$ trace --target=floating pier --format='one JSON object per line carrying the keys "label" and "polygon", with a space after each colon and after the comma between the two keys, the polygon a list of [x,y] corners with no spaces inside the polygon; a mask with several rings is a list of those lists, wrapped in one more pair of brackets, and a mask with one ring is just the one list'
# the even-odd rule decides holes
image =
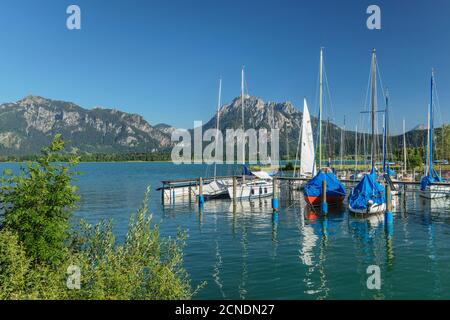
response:
{"label": "floating pier", "polygon": [[[236,195],[238,186],[242,181],[242,175],[236,176],[204,177],[185,179],[167,180],[161,181],[162,186],[156,190],[161,191],[161,200],[163,205],[181,203],[189,203],[198,201],[199,205],[203,205],[206,199],[202,196],[203,186],[213,181],[221,179],[228,179],[232,180],[233,194]],[[296,187],[310,180],[309,178],[291,177],[275,176],[273,179],[273,185],[272,208],[275,212],[279,210],[279,204],[281,196],[286,197],[291,200],[296,200],[293,196],[293,191],[298,189]],[[393,191],[393,185],[398,187],[399,194],[403,194],[403,204],[406,205],[406,194],[411,193],[420,192],[420,182],[404,181],[393,181],[392,184],[388,182],[386,190]],[[346,179],[341,179],[340,181],[350,187],[357,184],[360,180]],[[450,186],[450,183],[435,183],[432,185],[445,186]],[[322,209],[326,213],[327,206],[326,202],[321,204]],[[287,192],[280,192],[281,188],[287,188]],[[245,178],[247,182],[253,178],[248,176]],[[321,187],[326,189],[326,184]],[[244,198],[239,201],[246,201]],[[235,196],[233,201],[237,201]]]}
{"label": "floating pier", "polygon": [[199,204],[203,204],[205,200],[203,196],[203,186],[215,180],[228,179],[233,180],[233,188],[235,193],[239,182],[242,180],[242,176],[219,176],[215,177],[202,177],[185,179],[165,180],[161,181],[162,186],[157,189],[157,191],[161,191],[161,200],[162,204],[175,204],[178,202],[195,202],[198,198]]}

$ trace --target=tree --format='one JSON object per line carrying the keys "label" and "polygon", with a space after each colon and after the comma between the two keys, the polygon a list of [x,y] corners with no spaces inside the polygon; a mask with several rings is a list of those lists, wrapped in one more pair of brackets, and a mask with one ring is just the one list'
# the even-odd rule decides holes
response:
{"label": "tree", "polygon": [[408,167],[409,170],[413,170],[422,167],[423,163],[423,158],[422,158],[420,150],[414,149],[413,149],[411,153],[411,150],[408,150],[408,157],[407,161]]}
{"label": "tree", "polygon": [[182,265],[183,259],[182,247],[184,247],[185,235],[181,231],[175,239],[160,239],[158,226],[152,226],[152,217],[147,215],[148,207],[148,196],[150,189],[147,190],[142,206],[135,215],[130,218],[129,228],[123,245],[118,245],[113,234],[111,221],[102,221],[93,227],[82,220],[74,236],[72,246],[74,254],[72,263],[81,266],[83,278],[82,290],[72,292],[75,298],[87,299],[190,299],[193,294],[188,276]]}
{"label": "tree", "polygon": [[1,186],[0,201],[5,211],[4,227],[17,234],[27,253],[33,260],[49,264],[58,264],[66,257],[66,251],[65,242],[68,237],[69,218],[79,199],[76,187],[71,185],[71,181],[75,172],[70,170],[77,162],[77,158],[72,158],[68,165],[51,163],[64,148],[64,142],[59,134],[57,135],[50,146],[43,149],[41,157],[35,162],[29,162],[26,166],[21,168],[20,175],[12,176],[10,171],[4,173]]}
{"label": "tree", "polygon": [[[137,214],[131,218],[125,243],[117,244],[112,229],[112,222],[103,221],[94,226],[80,221],[80,227],[71,230],[69,220],[79,198],[74,187],[71,183],[76,172],[72,168],[77,162],[76,157],[68,164],[52,162],[64,150],[64,142],[58,134],[49,148],[44,149],[40,158],[34,163],[28,163],[16,177],[7,171],[1,180],[0,201],[3,205],[4,217],[0,230],[0,299],[189,299],[196,291],[192,291],[188,275],[183,266],[183,251],[185,236],[183,232],[173,239],[160,238],[158,225],[152,225],[152,220],[148,213],[148,189],[142,205]],[[66,285],[68,266],[76,266],[81,272],[81,290],[70,290]]]}

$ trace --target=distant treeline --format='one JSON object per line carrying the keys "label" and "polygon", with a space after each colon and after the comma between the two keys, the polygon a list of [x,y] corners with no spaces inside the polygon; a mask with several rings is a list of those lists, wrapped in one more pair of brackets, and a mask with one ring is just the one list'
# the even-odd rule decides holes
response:
{"label": "distant treeline", "polygon": [[[79,156],[79,161],[84,162],[113,162],[136,161],[168,161],[172,158],[170,153],[97,153],[94,154],[88,153],[75,154],[69,153],[58,155],[58,161],[67,162],[75,156]],[[32,161],[36,161],[39,157],[39,155],[26,155],[22,156],[0,156],[0,162],[15,162]]]}

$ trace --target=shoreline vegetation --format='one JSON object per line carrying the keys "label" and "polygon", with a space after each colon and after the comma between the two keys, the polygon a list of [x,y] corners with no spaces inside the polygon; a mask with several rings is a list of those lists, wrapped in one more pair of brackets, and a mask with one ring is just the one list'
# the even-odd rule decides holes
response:
{"label": "shoreline vegetation", "polygon": [[139,210],[130,219],[127,234],[123,242],[117,241],[112,231],[113,221],[102,221],[95,225],[91,225],[82,220],[74,228],[68,222],[80,199],[76,187],[71,183],[77,173],[70,169],[78,163],[78,157],[71,157],[67,163],[55,162],[64,150],[64,141],[57,134],[50,147],[43,149],[41,156],[23,166],[19,175],[13,175],[11,170],[6,169],[1,177],[0,198],[0,299],[83,299],[133,300],[150,299],[166,300],[173,299],[191,299],[203,285],[192,288],[189,276],[183,266],[183,249],[185,245],[186,234],[180,230],[174,238],[160,238],[158,225],[154,225],[148,211],[149,187]]}
{"label": "shoreline vegetation", "polygon": [[[101,153],[97,154],[83,153],[69,153],[60,153],[54,156],[55,161],[64,162],[69,162],[72,158],[76,157],[79,162],[162,162],[160,163],[172,162],[171,157],[171,153]],[[426,151],[424,147],[407,148],[407,157],[408,167],[420,167],[423,163]],[[39,159],[41,155],[36,154],[34,155],[20,155],[0,156],[0,163],[35,161]],[[389,155],[393,162],[400,163],[403,161],[403,150],[390,153]],[[350,161],[352,162],[356,159],[353,154],[343,156],[344,166],[355,166],[352,164],[345,164]],[[295,162],[295,154],[291,154],[288,156],[284,156],[280,159],[286,164]],[[339,155],[331,155],[324,158],[328,158],[335,159],[334,163],[336,167],[341,165],[338,163]],[[441,159],[447,159],[447,154],[438,150],[438,155],[441,155]],[[358,162],[362,164],[364,155],[358,155]]]}
{"label": "shoreline vegetation", "polygon": [[[171,153],[91,153],[60,153],[54,156],[54,160],[61,162],[69,162],[73,158],[77,156],[78,162],[171,162]],[[35,155],[0,156],[0,162],[17,162],[36,161],[40,156],[39,154]]]}

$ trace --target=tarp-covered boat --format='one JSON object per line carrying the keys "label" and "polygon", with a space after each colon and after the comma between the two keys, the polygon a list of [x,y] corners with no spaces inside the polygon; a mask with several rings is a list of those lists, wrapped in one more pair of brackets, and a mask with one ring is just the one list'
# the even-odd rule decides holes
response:
{"label": "tarp-covered boat", "polygon": [[386,208],[385,189],[382,185],[377,182],[377,176],[374,168],[370,173],[365,175],[362,179],[352,191],[349,197],[349,208],[351,212],[358,213],[379,213],[384,212]]}
{"label": "tarp-covered boat", "polygon": [[322,200],[322,184],[325,179],[326,181],[326,194],[327,204],[332,205],[341,204],[345,198],[346,194],[346,190],[344,185],[340,182],[331,170],[320,169],[316,176],[306,183],[304,189],[304,193],[306,202],[311,205],[316,206],[320,205]]}

